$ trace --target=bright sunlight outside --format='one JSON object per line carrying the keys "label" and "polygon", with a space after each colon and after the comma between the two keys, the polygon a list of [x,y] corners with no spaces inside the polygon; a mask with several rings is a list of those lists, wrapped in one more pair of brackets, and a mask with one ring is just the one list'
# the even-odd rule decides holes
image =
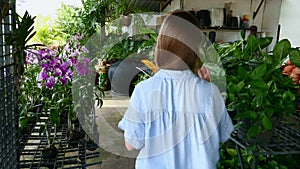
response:
{"label": "bright sunlight outside", "polygon": [[26,10],[28,11],[30,15],[36,16],[51,17],[51,18],[56,16],[56,10],[61,7],[61,4],[64,3],[65,5],[82,6],[82,4],[80,0],[54,0],[56,1],[50,0],[16,0],[16,9],[19,14],[22,15],[24,14]]}

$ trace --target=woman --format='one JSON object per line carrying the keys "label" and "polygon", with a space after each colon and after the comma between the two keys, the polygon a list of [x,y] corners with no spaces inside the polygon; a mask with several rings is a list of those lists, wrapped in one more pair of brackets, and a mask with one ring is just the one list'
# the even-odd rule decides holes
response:
{"label": "woman", "polygon": [[214,169],[219,159],[219,143],[227,141],[233,129],[233,124],[226,110],[223,99],[217,87],[213,84],[209,82],[209,75],[207,69],[198,69],[202,64],[199,58],[200,36],[200,28],[198,20],[188,12],[180,11],[176,11],[167,16],[161,27],[159,34],[155,51],[155,59],[157,70],[154,76],[142,82],[137,85],[130,99],[130,104],[123,118],[119,123],[119,128],[124,130],[125,143],[127,150],[140,150],[136,162],[136,169]]}

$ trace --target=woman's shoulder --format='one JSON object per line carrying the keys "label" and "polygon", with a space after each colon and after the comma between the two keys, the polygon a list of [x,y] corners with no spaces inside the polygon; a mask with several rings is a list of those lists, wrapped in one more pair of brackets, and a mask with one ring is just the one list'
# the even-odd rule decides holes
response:
{"label": "woman's shoulder", "polygon": [[150,77],[144,80],[139,82],[139,83],[136,84],[135,88],[143,88],[147,86],[148,86],[153,83],[153,78],[154,80],[153,76],[151,77]]}

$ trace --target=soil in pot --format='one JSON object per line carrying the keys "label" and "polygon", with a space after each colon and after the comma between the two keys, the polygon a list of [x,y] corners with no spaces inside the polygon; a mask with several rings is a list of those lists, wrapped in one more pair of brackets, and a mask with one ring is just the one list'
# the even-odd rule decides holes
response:
{"label": "soil in pot", "polygon": [[58,153],[58,152],[57,148],[53,145],[49,146],[46,146],[45,149],[42,150],[41,155],[42,159],[45,160],[51,160],[55,159]]}

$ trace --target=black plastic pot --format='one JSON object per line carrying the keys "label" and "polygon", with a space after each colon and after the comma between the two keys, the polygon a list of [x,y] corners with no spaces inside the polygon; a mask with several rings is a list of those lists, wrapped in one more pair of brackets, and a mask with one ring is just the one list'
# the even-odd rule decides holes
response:
{"label": "black plastic pot", "polygon": [[67,133],[67,137],[68,145],[72,147],[77,147],[79,143],[85,136],[85,134],[75,129],[69,129]]}
{"label": "black plastic pot", "polygon": [[116,62],[109,67],[108,72],[108,77],[111,84],[111,90],[115,93],[119,95],[130,96],[134,88],[135,84],[134,84],[138,79],[138,74],[142,72],[136,67],[144,67],[144,64],[138,59],[124,59],[126,60]]}
{"label": "black plastic pot", "polygon": [[201,26],[206,27],[211,25],[211,21],[210,14],[209,10],[201,10],[197,12],[197,17],[199,21]]}
{"label": "black plastic pot", "polygon": [[49,146],[46,147],[46,148],[42,150],[41,155],[42,159],[45,160],[51,160],[55,159],[58,153],[58,152],[57,148],[53,145]]}
{"label": "black plastic pot", "polygon": [[93,141],[94,140],[88,139],[86,142],[86,148],[91,151],[94,151],[98,148],[100,147]]}

